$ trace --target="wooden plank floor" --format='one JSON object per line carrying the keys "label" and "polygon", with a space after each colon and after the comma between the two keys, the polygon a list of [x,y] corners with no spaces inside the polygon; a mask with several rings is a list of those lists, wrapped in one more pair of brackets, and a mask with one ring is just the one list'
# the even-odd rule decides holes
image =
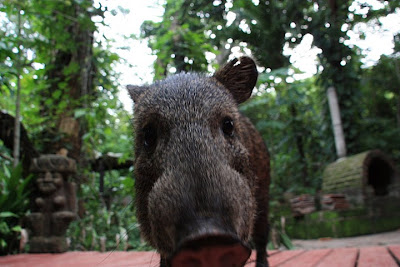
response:
{"label": "wooden plank floor", "polygon": [[[371,266],[386,267],[396,267],[400,266],[400,245],[382,246],[378,247],[346,248],[307,250],[277,251],[270,251],[269,261],[271,266],[275,266],[286,267],[290,266],[311,267],[367,267]],[[27,266],[40,267],[85,267],[89,266],[98,267],[155,267],[159,265],[159,256],[154,252],[121,252],[120,251],[103,253],[97,252],[70,252],[59,254],[23,254],[0,257],[0,267],[23,267]],[[254,252],[245,267],[250,267],[254,266],[255,254]]]}

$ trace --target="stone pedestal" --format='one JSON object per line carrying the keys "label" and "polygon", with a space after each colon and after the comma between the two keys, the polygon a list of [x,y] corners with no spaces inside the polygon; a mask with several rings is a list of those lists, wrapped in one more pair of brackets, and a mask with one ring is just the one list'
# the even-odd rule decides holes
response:
{"label": "stone pedestal", "polygon": [[64,156],[58,155],[44,155],[34,159],[31,166],[31,172],[38,174],[35,183],[37,194],[34,200],[32,213],[27,215],[28,227],[30,231],[30,238],[29,242],[30,252],[35,253],[55,253],[64,252],[68,249],[65,234],[70,222],[76,218],[76,184],[69,177],[76,172],[76,164],[74,160]]}

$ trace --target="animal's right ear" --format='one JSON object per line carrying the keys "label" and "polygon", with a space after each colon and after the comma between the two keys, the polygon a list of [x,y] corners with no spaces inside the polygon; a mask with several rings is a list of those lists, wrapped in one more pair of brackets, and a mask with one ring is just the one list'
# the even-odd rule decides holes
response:
{"label": "animal's right ear", "polygon": [[149,87],[143,86],[127,85],[127,89],[130,96],[134,102],[137,102],[140,97],[148,88]]}
{"label": "animal's right ear", "polygon": [[258,73],[255,62],[249,57],[245,56],[238,59],[235,59],[229,62],[223,67],[214,74],[214,77],[228,89],[231,93],[238,104],[239,104],[247,100],[251,95],[253,89],[257,81]]}

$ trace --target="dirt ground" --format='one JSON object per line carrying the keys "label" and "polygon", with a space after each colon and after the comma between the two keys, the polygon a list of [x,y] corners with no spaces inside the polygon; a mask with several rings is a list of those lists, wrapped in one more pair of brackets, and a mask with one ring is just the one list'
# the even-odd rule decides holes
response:
{"label": "dirt ground", "polygon": [[356,237],[340,238],[325,238],[310,240],[297,240],[299,239],[291,240],[296,249],[313,249],[328,248],[351,247],[379,246],[382,246],[396,244],[400,244],[400,228],[396,231],[382,233],[360,236]]}

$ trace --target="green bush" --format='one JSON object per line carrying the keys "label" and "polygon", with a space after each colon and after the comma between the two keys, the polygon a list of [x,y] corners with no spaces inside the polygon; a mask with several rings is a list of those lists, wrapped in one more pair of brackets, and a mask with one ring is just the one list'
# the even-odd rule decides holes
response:
{"label": "green bush", "polygon": [[[135,215],[133,199],[134,199],[134,193],[133,186],[134,180],[128,176],[122,176],[120,171],[112,171],[106,176],[105,183],[106,192],[101,195],[98,191],[97,177],[93,176],[92,183],[81,185],[80,194],[83,201],[86,215],[71,223],[67,232],[67,236],[71,241],[71,245],[70,250],[101,250],[101,239],[106,240],[105,249],[109,251],[114,250],[134,249],[135,250],[150,250],[151,248],[141,241],[137,220]],[[116,239],[119,235],[120,242],[118,243]]]}
{"label": "green bush", "polygon": [[18,252],[18,240],[19,236],[18,234],[21,230],[21,219],[28,210],[29,198],[29,184],[32,176],[25,178],[22,177],[22,166],[20,165],[13,169],[8,165],[3,162],[1,165],[0,178],[0,255],[12,254]]}
{"label": "green bush", "polygon": [[268,249],[272,250],[279,249],[282,245],[287,249],[293,249],[294,247],[289,236],[286,233],[282,226],[281,217],[287,217],[291,215],[291,211],[289,206],[281,204],[279,201],[274,201],[270,201],[270,213],[269,217],[270,227],[270,232],[269,236]]}

